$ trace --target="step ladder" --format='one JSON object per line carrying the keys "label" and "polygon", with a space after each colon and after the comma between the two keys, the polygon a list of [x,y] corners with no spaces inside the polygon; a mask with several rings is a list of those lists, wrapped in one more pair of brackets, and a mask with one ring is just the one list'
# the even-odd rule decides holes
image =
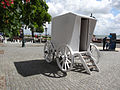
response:
{"label": "step ladder", "polygon": [[95,58],[91,56],[91,55],[86,52],[77,52],[79,53],[75,53],[74,57],[75,56],[77,55],[79,58],[84,68],[88,74],[91,74],[91,71],[94,70],[98,72],[99,72],[99,69],[96,63],[95,62]]}

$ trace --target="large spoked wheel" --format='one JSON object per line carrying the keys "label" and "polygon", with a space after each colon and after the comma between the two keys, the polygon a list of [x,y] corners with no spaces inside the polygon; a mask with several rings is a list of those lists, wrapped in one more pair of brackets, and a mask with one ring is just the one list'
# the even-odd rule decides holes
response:
{"label": "large spoked wheel", "polygon": [[44,57],[47,62],[50,63],[53,61],[54,57],[54,49],[53,44],[49,41],[48,40],[45,44],[44,49]]}
{"label": "large spoked wheel", "polygon": [[57,63],[60,69],[64,72],[70,71],[72,69],[73,63],[73,59],[72,52],[68,46],[64,46],[60,48],[59,47],[57,54]]}
{"label": "large spoked wheel", "polygon": [[90,52],[92,56],[95,60],[96,64],[100,63],[99,62],[100,57],[100,53],[96,45],[95,45],[91,43],[90,46]]}

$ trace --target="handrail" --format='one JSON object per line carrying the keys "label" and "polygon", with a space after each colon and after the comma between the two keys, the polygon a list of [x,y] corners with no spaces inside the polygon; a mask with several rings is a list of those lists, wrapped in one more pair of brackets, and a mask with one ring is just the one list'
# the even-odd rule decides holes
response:
{"label": "handrail", "polygon": [[97,52],[98,59],[96,63],[98,64],[99,63],[99,59],[101,55],[99,50],[97,46],[95,44],[91,43],[89,44],[94,47],[95,47],[95,49]]}

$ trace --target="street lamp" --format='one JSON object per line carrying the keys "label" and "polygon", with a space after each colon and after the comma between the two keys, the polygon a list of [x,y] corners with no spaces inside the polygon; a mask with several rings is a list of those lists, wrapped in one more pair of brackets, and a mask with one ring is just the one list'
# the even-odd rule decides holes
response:
{"label": "street lamp", "polygon": [[45,42],[47,42],[47,27],[45,27]]}
{"label": "street lamp", "polygon": [[45,38],[46,36],[45,42],[47,42],[47,34],[48,22],[46,22],[45,27]]}
{"label": "street lamp", "polygon": [[25,25],[22,25],[21,30],[22,28],[22,47],[25,47],[25,42],[24,35]]}

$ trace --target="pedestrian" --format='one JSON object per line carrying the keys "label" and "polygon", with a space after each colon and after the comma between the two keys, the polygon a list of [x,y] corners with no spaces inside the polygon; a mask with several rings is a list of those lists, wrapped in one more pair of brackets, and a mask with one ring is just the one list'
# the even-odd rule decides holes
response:
{"label": "pedestrian", "polygon": [[112,48],[112,35],[107,36],[110,38],[109,49],[110,51]]}
{"label": "pedestrian", "polygon": [[103,51],[106,45],[106,41],[107,37],[103,38]]}
{"label": "pedestrian", "polygon": [[35,38],[37,38],[37,35],[35,33]]}
{"label": "pedestrian", "polygon": [[109,49],[110,44],[108,40],[106,43],[106,50],[110,50]]}

